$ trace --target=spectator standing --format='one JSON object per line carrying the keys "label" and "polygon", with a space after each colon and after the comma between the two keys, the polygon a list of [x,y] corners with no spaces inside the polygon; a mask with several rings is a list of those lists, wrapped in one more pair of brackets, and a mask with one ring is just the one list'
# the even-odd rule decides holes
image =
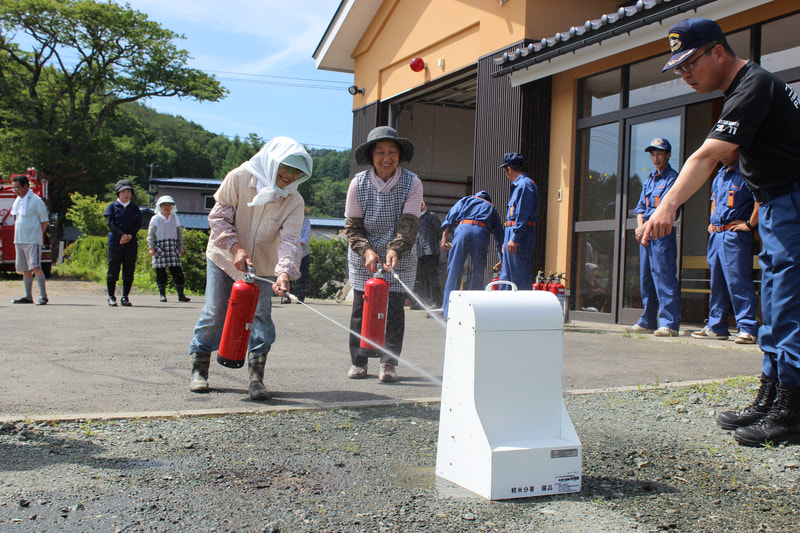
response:
{"label": "spectator standing", "polygon": [[[300,277],[296,284],[296,289],[294,294],[299,302],[304,302],[308,286],[310,275],[310,242],[312,235],[310,220],[307,216],[304,216],[303,225],[301,232],[301,241],[303,254],[300,266]],[[281,300],[281,304],[287,304],[291,302],[291,298],[285,295]]]}
{"label": "spectator standing", "polygon": [[129,294],[133,284],[138,250],[137,232],[142,228],[142,215],[139,207],[132,198],[133,192],[133,187],[130,181],[126,179],[116,181],[115,190],[118,199],[107,206],[104,215],[107,226],[109,230],[107,255],[108,259],[107,285],[108,297],[108,305],[113,307],[117,306],[115,291],[120,272],[120,266],[122,269],[123,293],[120,304],[130,308]]}
{"label": "spectator standing", "polygon": [[356,332],[361,332],[365,284],[381,266],[394,269],[403,284],[391,275],[386,324],[385,347],[389,354],[373,349],[360,348],[360,337],[351,334],[349,340],[351,363],[348,378],[361,379],[367,377],[369,357],[380,357],[379,382],[393,382],[399,379],[396,372],[397,358],[402,350],[405,322],[404,308],[405,298],[404,285],[414,287],[417,259],[414,250],[423,195],[422,183],[417,176],[399,165],[403,161],[410,162],[414,153],[414,145],[410,140],[403,138],[392,127],[382,126],[370,131],[366,141],[355,150],[355,160],[358,165],[370,165],[369,169],[359,173],[351,180],[347,195],[345,211],[345,230],[348,241],[348,273],[354,296],[349,329]]}
{"label": "spectator standing", "polygon": [[[532,254],[536,240],[536,224],[539,208],[539,197],[538,188],[525,171],[523,155],[517,153],[505,153],[501,167],[512,184],[505,225],[505,232],[500,265],[500,280],[513,282],[521,290],[532,290]],[[499,285],[499,289],[510,290],[509,285]]]}
{"label": "spectator standing", "polygon": [[281,296],[290,289],[290,279],[297,279],[302,255],[301,234],[304,212],[304,201],[297,191],[297,186],[311,177],[312,158],[298,142],[286,137],[275,137],[264,145],[252,158],[228,173],[214,196],[216,202],[208,217],[211,232],[207,248],[206,301],[195,328],[189,351],[192,358],[190,391],[200,393],[209,392],[208,380],[211,352],[218,350],[230,295],[234,282],[243,278],[249,266],[255,269],[255,274],[260,277],[276,276],[274,283],[255,280],[260,292],[248,346],[249,398],[254,401],[264,401],[270,398],[263,382],[266,358],[277,336],[271,316],[272,291]]}
{"label": "spectator standing", "polygon": [[720,159],[723,165],[712,182],[711,209],[707,258],[710,271],[710,288],[708,325],[701,330],[692,333],[692,337],[723,340],[729,338],[728,325],[729,308],[733,306],[738,332],[735,342],[739,344],[755,344],[758,327],[756,317],[758,304],[752,274],[752,252],[753,234],[758,220],[758,209],[751,192],[740,173],[738,152],[734,151]]}
{"label": "spectator standing", "polygon": [[[636,208],[637,218],[636,238],[639,243],[640,291],[644,310],[637,322],[631,328],[632,333],[652,333],[656,336],[670,337],[679,336],[680,312],[680,291],[677,274],[677,241],[675,232],[647,242],[642,242],[641,238],[644,226],[664,196],[674,184],[678,174],[669,164],[671,153],[671,143],[665,138],[654,138],[645,150],[649,153],[655,168],[644,185]],[[679,217],[680,207],[674,216]]]}
{"label": "spectator standing", "polygon": [[[440,218],[433,212],[428,210],[423,200],[421,207],[421,214],[419,220],[419,229],[416,240],[417,270],[414,292],[424,303],[426,307],[432,307],[438,305],[442,297],[439,276],[439,261],[440,255],[439,242],[442,233]],[[412,302],[411,309],[420,309],[418,302]]]}
{"label": "spectator standing", "polygon": [[167,302],[166,291],[168,268],[172,276],[180,302],[189,302],[190,298],[186,297],[184,292],[185,282],[181,259],[184,253],[183,230],[178,217],[174,199],[169,194],[159,198],[156,203],[155,214],[150,221],[147,240],[149,252],[152,258],[152,265],[156,272],[156,280],[161,302]]}
{"label": "spectator standing", "polygon": [[717,24],[709,19],[691,18],[680,22],[669,30],[669,41],[672,55],[662,71],[672,70],[698,93],[724,92],[724,100],[718,120],[702,144],[687,160],[675,184],[648,221],[641,241],[656,239],[671,232],[677,210],[709,177],[720,159],[738,148],[741,171],[759,206],[758,227],[763,246],[759,257],[762,269],[761,311],[762,324],[759,330],[759,344],[763,352],[761,384],[753,403],[738,412],[725,411],[718,415],[718,424],[725,429],[735,429],[734,438],[738,442],[749,447],[800,441],[800,329],[796,326],[800,321],[800,265],[796,258],[800,252],[800,152],[800,98],[789,85],[757,64],[737,57]]}
{"label": "spectator standing", "polygon": [[35,304],[40,305],[46,305],[49,301],[47,296],[45,275],[41,267],[41,249],[44,243],[44,235],[47,229],[49,220],[47,209],[43,200],[36,194],[30,191],[30,184],[28,178],[22,175],[17,175],[12,178],[12,189],[17,196],[11,206],[10,214],[15,217],[14,234],[14,242],[16,255],[15,264],[15,270],[23,275],[24,296],[11,301],[15,304],[33,304],[32,290],[34,275],[37,282],[40,297]]}
{"label": "spectator standing", "polygon": [[[490,235],[494,235],[498,254],[502,254],[504,235],[503,228],[499,215],[493,205],[491,196],[485,191],[480,191],[474,195],[469,195],[462,198],[450,209],[442,225],[443,231],[440,244],[441,249],[448,251],[447,273],[442,306],[444,318],[448,317],[449,299],[450,292],[461,287],[465,263],[468,257],[471,261],[472,270],[469,282],[466,286],[468,290],[480,290],[484,288],[484,278],[486,270]],[[452,232],[452,243],[447,242],[448,235]]]}

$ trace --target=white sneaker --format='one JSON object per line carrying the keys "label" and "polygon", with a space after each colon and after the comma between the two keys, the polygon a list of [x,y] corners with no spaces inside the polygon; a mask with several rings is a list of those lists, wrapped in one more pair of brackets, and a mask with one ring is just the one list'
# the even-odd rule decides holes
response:
{"label": "white sneaker", "polygon": [[707,326],[702,329],[702,330],[694,332],[690,335],[694,338],[702,339],[721,340],[726,340],[730,337],[728,334],[721,335],[716,333]]}
{"label": "white sneaker", "polygon": [[649,334],[653,333],[653,330],[641,326],[637,323],[630,327],[630,333],[645,334]]}
{"label": "white sneaker", "polygon": [[679,331],[666,327],[661,327],[654,331],[654,336],[663,337],[679,337]]}

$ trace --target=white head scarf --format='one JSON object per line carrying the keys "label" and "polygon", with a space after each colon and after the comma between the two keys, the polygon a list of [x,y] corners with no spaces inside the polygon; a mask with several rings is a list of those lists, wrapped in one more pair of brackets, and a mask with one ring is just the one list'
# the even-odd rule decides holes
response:
{"label": "white head scarf", "polygon": [[[156,240],[176,239],[180,221],[177,215],[177,210],[174,199],[168,195],[164,195],[158,199],[155,210],[156,214],[151,220],[150,225],[156,228]],[[162,205],[166,203],[174,204],[169,218],[166,218],[162,212]]]}
{"label": "white head scarf", "polygon": [[[246,162],[241,166],[257,178],[259,191],[248,206],[260,205],[297,193],[297,186],[311,177],[313,163],[311,157],[301,144],[287,137],[275,137],[265,144],[250,160]],[[284,164],[299,170],[303,173],[300,178],[285,188],[281,188],[276,185],[276,181],[279,164]]]}

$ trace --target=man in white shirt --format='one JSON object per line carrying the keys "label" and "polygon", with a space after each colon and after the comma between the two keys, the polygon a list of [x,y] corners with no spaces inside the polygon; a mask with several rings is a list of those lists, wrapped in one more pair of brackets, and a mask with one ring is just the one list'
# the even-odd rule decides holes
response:
{"label": "man in white shirt", "polygon": [[32,291],[33,278],[35,274],[41,298],[35,303],[42,306],[48,303],[45,282],[45,276],[41,266],[41,250],[44,240],[44,234],[47,228],[49,219],[47,209],[42,199],[30,190],[29,181],[25,175],[17,175],[12,178],[12,189],[17,196],[11,209],[11,213],[15,218],[14,242],[16,253],[15,270],[23,273],[23,279],[25,294],[22,298],[13,299],[13,304],[33,304]]}

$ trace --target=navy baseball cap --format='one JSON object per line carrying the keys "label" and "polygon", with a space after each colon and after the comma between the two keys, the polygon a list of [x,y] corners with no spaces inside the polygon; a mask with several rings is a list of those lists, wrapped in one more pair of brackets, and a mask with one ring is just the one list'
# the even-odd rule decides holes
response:
{"label": "navy baseball cap", "polygon": [[475,196],[489,202],[490,204],[492,201],[492,199],[490,195],[487,191],[483,191],[476,192]]}
{"label": "navy baseball cap", "polygon": [[674,25],[669,31],[669,44],[672,55],[663,68],[662,72],[675,68],[684,62],[695,53],[698,48],[709,42],[722,41],[726,38],[719,25],[710,19],[700,18],[688,18]]}
{"label": "navy baseball cap", "polygon": [[667,151],[667,152],[671,152],[671,146],[670,142],[666,139],[662,138],[653,138],[650,143],[645,149],[646,152],[649,152],[655,149]]}
{"label": "navy baseball cap", "polygon": [[500,168],[509,167],[513,167],[520,168],[524,166],[524,159],[522,154],[516,153],[506,153],[503,158],[503,162]]}

